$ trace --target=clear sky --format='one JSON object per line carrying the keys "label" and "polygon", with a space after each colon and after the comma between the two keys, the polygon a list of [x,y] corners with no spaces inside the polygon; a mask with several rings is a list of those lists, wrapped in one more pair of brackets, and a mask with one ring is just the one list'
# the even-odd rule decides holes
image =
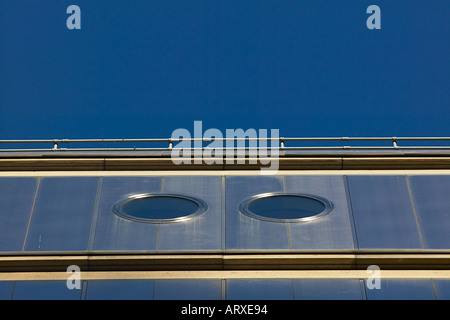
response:
{"label": "clear sky", "polygon": [[[193,132],[193,121],[203,120],[203,128],[234,129],[279,129],[281,137],[382,136],[450,136],[450,1],[446,0],[238,0],[59,0],[0,0],[0,139],[101,138],[168,138],[176,128],[185,128]],[[370,30],[366,27],[367,7],[374,4],[381,8],[381,30]],[[73,4],[81,8],[81,30],[70,30],[66,27],[67,7]]]}

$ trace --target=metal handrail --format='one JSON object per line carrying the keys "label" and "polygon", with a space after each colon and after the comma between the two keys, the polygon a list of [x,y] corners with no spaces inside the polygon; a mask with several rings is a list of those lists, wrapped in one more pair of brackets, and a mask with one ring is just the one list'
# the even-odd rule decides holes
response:
{"label": "metal handrail", "polygon": [[[233,137],[235,138],[217,138],[213,139],[209,138],[192,138],[180,139],[168,138],[134,139],[48,139],[18,140],[0,140],[0,144],[11,143],[91,143],[126,143],[137,142],[141,143],[150,142],[158,142],[199,141],[208,142],[212,140],[219,141],[232,141],[230,140],[238,141],[261,140],[261,138],[253,138],[249,137],[243,138]],[[450,141],[450,137],[286,137],[272,138],[268,137],[267,140],[302,141],[396,141]]]}
{"label": "metal handrail", "polygon": [[[224,142],[234,141],[235,142],[258,142],[264,139],[248,137],[242,138],[236,137],[230,138],[221,138],[198,138],[176,139],[172,138],[148,139],[56,139],[12,140],[0,140],[0,152],[42,152],[57,151],[61,152],[68,151],[76,152],[127,151],[169,151],[173,150],[173,143],[182,141],[189,142],[209,142],[213,141]],[[340,150],[450,150],[450,145],[430,146],[398,146],[399,141],[436,141],[434,142],[450,141],[450,137],[283,137],[273,138],[267,137],[264,141],[278,142],[280,151],[294,150],[298,151],[305,150],[327,150],[331,151]],[[379,141],[381,142],[390,141],[392,145],[388,146],[286,146],[286,142],[349,142],[352,141],[365,141],[370,142]],[[168,147],[123,147],[115,148],[108,147],[64,148],[60,148],[60,145],[71,144],[75,143],[81,144],[140,143],[167,143]],[[53,148],[1,148],[1,144],[52,144]],[[215,149],[207,147],[195,147],[189,149],[195,151]],[[247,151],[257,150],[258,147],[245,146],[243,149]],[[222,149],[228,150],[235,148],[234,143],[232,148],[227,146]],[[236,147],[238,150],[243,148]]]}

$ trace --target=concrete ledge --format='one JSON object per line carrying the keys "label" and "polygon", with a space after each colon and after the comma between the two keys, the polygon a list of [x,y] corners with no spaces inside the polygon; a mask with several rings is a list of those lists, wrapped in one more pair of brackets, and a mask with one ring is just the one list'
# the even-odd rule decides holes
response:
{"label": "concrete ledge", "polygon": [[[221,271],[129,271],[107,272],[87,271],[80,274],[82,280],[96,280],[133,279],[144,280],[148,279],[163,280],[186,279],[217,279],[221,280],[238,279],[341,279],[366,279],[372,275],[364,270],[280,270],[276,271],[268,270],[235,271],[223,270]],[[381,279],[450,279],[450,270],[382,270],[380,275]],[[0,281],[49,281],[53,280],[66,281],[71,274],[64,272],[22,272],[0,273]]]}

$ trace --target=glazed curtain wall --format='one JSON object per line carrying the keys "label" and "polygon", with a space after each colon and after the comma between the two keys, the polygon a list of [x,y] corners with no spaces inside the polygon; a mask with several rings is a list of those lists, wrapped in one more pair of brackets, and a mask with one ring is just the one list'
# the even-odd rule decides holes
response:
{"label": "glazed curtain wall", "polygon": [[81,290],[67,290],[66,281],[22,281],[0,282],[0,300],[128,300],[293,300],[450,300],[450,280],[434,279],[382,279],[381,289],[368,289],[366,280],[360,279],[253,279],[249,280],[241,279],[179,279],[175,280],[159,279],[137,280],[91,280],[83,281]]}
{"label": "glazed curtain wall", "polygon": [[[156,176],[116,177],[0,177],[0,252],[90,252],[94,251],[141,252],[239,251],[260,250],[280,251],[303,250],[394,249],[450,249],[450,176],[430,175],[405,176],[385,175],[359,176],[316,175],[290,176]],[[207,203],[207,211],[200,216],[182,222],[168,223],[151,223],[135,221],[121,217],[113,212],[113,205],[121,199],[136,194],[173,194],[194,197]],[[326,199],[334,206],[330,214],[312,221],[284,222],[265,221],[243,214],[239,209],[240,204],[251,196],[268,193],[312,195]]]}

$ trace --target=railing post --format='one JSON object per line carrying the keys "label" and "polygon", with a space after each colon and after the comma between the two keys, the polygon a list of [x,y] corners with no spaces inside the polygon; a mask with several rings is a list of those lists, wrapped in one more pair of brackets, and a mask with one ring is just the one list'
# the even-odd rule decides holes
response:
{"label": "railing post", "polygon": [[54,145],[52,149],[52,151],[57,151],[58,149],[58,144],[57,140],[54,140]]}
{"label": "railing post", "polygon": [[397,143],[397,139],[398,138],[394,137],[392,138],[392,142],[394,149],[398,150],[399,148],[398,144]]}

